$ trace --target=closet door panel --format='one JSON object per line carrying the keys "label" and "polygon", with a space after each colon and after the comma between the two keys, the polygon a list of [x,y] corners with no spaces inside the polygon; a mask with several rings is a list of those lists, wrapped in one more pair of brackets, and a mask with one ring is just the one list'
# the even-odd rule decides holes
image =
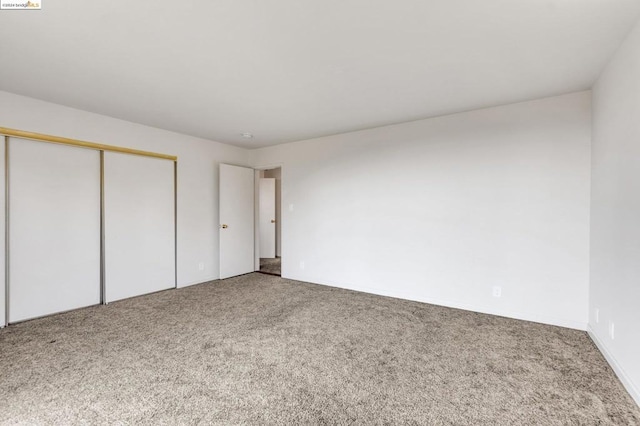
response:
{"label": "closet door panel", "polygon": [[14,322],[100,303],[100,160],[99,151],[20,139],[10,138],[9,146],[9,321]]}
{"label": "closet door panel", "polygon": [[110,152],[105,152],[104,157],[105,282],[106,290],[106,301],[109,302],[175,287],[175,232],[174,199],[174,161]]}
{"label": "closet door panel", "polygon": [[0,135],[0,282],[3,284],[0,284],[0,327],[6,326],[6,313],[5,309],[6,305],[5,272],[5,137]]}

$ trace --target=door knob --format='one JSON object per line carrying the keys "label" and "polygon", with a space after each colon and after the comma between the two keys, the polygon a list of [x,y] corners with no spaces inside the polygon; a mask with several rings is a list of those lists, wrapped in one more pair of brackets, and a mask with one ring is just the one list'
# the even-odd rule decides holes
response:
{"label": "door knob", "polygon": [[221,228],[224,229],[228,228],[228,225],[227,224],[223,224],[222,223]]}
{"label": "door knob", "polygon": [[276,223],[276,220],[272,219],[274,220],[271,220],[271,223]]}

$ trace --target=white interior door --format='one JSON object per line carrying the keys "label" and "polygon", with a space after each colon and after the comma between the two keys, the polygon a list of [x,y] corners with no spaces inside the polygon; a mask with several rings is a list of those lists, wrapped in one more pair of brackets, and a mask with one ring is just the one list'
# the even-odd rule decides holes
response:
{"label": "white interior door", "polygon": [[9,182],[10,186],[9,213],[10,222],[9,239],[10,252],[9,269],[9,323],[92,305],[100,303],[100,159],[98,151],[26,140],[10,138],[9,151]]}
{"label": "white interior door", "polygon": [[261,178],[259,186],[259,224],[260,258],[276,258],[276,178]]}
{"label": "white interior door", "polygon": [[220,229],[220,279],[253,272],[254,270],[254,170],[250,168],[221,164],[220,169],[219,192],[220,196],[219,205]]}
{"label": "white interior door", "polygon": [[110,152],[105,152],[104,156],[105,292],[107,302],[154,292],[175,287],[175,232],[174,187],[174,161]]}

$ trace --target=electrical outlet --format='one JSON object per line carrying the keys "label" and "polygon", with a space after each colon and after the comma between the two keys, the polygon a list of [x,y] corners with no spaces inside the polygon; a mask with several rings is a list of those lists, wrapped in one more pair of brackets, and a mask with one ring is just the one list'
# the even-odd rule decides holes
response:
{"label": "electrical outlet", "polygon": [[615,325],[613,321],[609,321],[609,335],[612,340],[614,340],[615,336]]}
{"label": "electrical outlet", "polygon": [[294,206],[293,204],[289,204],[289,211],[292,212],[294,211]]}
{"label": "electrical outlet", "polygon": [[499,286],[494,286],[493,289],[493,296],[497,298],[501,297],[501,287]]}
{"label": "electrical outlet", "polygon": [[300,261],[300,269],[303,270],[305,269],[305,263],[304,261]]}
{"label": "electrical outlet", "polygon": [[598,323],[599,323],[599,308],[596,308],[595,311],[595,322]]}
{"label": "electrical outlet", "polygon": [[200,262],[198,265],[199,272],[200,271],[204,271],[205,267],[205,266],[204,262]]}

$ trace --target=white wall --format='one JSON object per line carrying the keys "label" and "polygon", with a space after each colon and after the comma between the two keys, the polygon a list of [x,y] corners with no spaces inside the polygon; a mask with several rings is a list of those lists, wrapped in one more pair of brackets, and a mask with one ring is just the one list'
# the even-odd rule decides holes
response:
{"label": "white wall", "polygon": [[[254,166],[283,164],[282,196],[285,209],[282,213],[283,272],[286,277],[578,328],[586,328],[587,308],[589,168],[589,119],[590,97],[588,92],[500,107],[250,151],[6,93],[0,92],[0,126],[178,155],[178,281],[181,286],[218,278],[218,163],[246,164],[250,155]],[[492,286],[502,286],[502,298],[492,298]],[[199,262],[205,262],[205,271],[198,271]]]}
{"label": "white wall", "polygon": [[[252,151],[252,165],[282,164],[282,233],[284,277],[582,329],[586,329],[588,298],[590,139],[590,92],[585,92],[271,147]],[[492,286],[502,286],[502,298],[492,297]]]}
{"label": "white wall", "polygon": [[[247,150],[124,121],[0,91],[0,126],[144,150],[178,155],[178,285],[183,286],[219,278],[218,237],[218,163],[223,162],[241,165],[247,165]],[[199,262],[204,262],[204,270],[199,270]],[[0,174],[4,176],[4,162]]]}
{"label": "white wall", "polygon": [[[601,75],[593,90],[592,210],[591,233],[591,272],[589,325],[592,336],[599,345],[634,398],[640,405],[640,22],[626,40]],[[609,323],[614,322],[614,339],[609,336]],[[599,309],[599,319],[595,318]]]}

